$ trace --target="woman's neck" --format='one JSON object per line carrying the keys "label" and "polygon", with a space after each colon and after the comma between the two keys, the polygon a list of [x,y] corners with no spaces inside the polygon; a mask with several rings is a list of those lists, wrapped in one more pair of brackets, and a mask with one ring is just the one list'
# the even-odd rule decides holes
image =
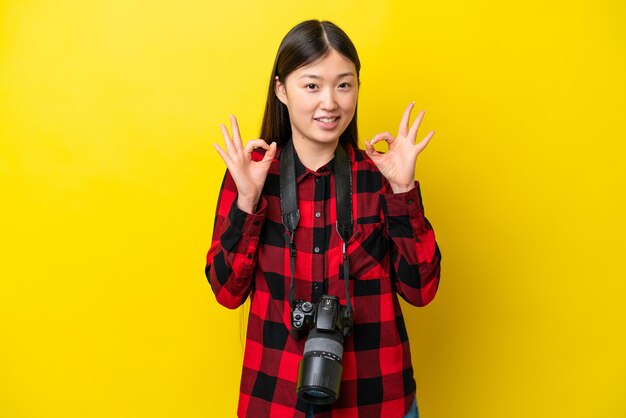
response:
{"label": "woman's neck", "polygon": [[305,167],[313,171],[315,171],[329,162],[333,159],[335,150],[339,141],[328,143],[317,143],[304,139],[293,138],[294,147],[299,159]]}

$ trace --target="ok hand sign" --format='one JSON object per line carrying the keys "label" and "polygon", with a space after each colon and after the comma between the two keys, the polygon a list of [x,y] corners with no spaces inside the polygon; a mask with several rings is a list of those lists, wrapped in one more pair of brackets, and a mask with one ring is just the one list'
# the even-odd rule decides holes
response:
{"label": "ok hand sign", "polygon": [[[423,140],[416,144],[415,143],[417,132],[424,115],[425,111],[421,110],[409,130],[410,115],[415,103],[410,103],[405,110],[401,120],[397,137],[393,137],[389,132],[380,133],[374,136],[371,141],[366,141],[366,152],[370,157],[383,175],[389,182],[394,193],[399,193],[406,192],[414,188],[416,159],[420,152],[427,146],[435,131],[430,131]],[[386,141],[388,144],[388,152],[385,153],[377,152],[373,145],[381,141]]]}
{"label": "ok hand sign", "polygon": [[[244,148],[243,146],[236,118],[231,115],[232,139],[224,123],[220,125],[226,148],[226,152],[218,145],[213,142],[213,145],[225,163],[237,187],[238,193],[238,197],[237,204],[240,209],[249,213],[254,212],[262,191],[269,169],[271,163],[276,153],[277,146],[274,141],[270,146],[262,139],[249,140]],[[255,148],[262,148],[266,150],[264,157],[261,161],[252,161],[251,157],[252,153]]]}

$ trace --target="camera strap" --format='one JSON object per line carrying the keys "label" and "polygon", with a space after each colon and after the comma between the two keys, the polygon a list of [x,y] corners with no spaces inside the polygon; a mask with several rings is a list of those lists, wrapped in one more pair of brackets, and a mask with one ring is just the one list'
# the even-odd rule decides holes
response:
{"label": "camera strap", "polygon": [[[336,209],[337,220],[336,229],[342,241],[343,263],[343,272],[346,296],[346,313],[350,314],[353,310],[349,293],[349,258],[347,252],[347,243],[352,235],[353,231],[352,204],[352,180],[350,162],[342,146],[338,144],[335,151],[335,162],[334,171],[335,177]],[[283,223],[286,229],[286,239],[290,252],[290,259],[291,281],[289,293],[289,302],[292,309],[295,305],[295,281],[294,277],[296,264],[296,250],[294,242],[295,233],[300,217],[297,195],[295,161],[293,141],[289,140],[282,151],[280,165],[280,195],[282,218]]]}

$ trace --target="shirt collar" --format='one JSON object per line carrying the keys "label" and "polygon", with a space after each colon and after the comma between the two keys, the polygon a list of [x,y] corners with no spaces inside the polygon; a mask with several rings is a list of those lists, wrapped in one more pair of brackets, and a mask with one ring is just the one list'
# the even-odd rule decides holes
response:
{"label": "shirt collar", "polygon": [[330,161],[326,164],[318,169],[319,170],[314,171],[305,167],[294,150],[294,159],[296,174],[296,182],[299,182],[305,178],[309,175],[311,175],[315,177],[319,177],[329,175],[334,171],[335,162],[336,158],[335,157]]}

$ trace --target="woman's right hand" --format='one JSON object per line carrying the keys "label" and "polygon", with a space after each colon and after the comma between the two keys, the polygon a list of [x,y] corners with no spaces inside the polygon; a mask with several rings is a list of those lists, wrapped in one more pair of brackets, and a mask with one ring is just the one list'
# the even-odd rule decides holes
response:
{"label": "woman's right hand", "polygon": [[[213,145],[225,163],[237,187],[238,193],[237,205],[242,210],[248,213],[253,213],[260,198],[265,181],[272,161],[276,153],[277,146],[274,141],[270,146],[262,139],[249,140],[245,147],[243,146],[237,122],[235,116],[231,115],[232,139],[224,123],[220,125],[224,139],[226,151],[214,142]],[[252,153],[255,148],[262,148],[266,150],[264,157],[261,161],[251,161]]]}

